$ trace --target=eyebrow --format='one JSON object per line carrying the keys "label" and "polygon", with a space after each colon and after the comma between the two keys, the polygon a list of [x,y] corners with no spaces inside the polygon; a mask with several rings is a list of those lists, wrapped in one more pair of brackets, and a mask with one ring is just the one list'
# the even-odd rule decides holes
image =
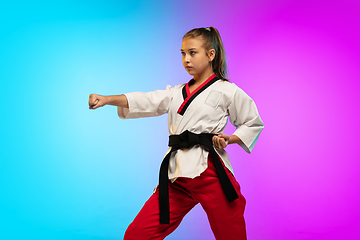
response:
{"label": "eyebrow", "polygon": [[[187,49],[190,50],[196,50],[196,48],[189,48],[191,49]],[[184,51],[182,48],[181,51]]]}

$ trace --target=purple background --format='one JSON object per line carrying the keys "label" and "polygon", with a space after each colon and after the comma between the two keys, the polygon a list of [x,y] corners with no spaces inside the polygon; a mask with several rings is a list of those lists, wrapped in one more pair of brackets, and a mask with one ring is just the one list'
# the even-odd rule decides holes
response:
{"label": "purple background", "polygon": [[[245,215],[249,239],[360,239],[360,223],[358,202],[360,202],[359,159],[358,137],[359,131],[359,35],[359,2],[317,1],[258,1],[251,3],[236,3],[229,1],[218,8],[224,14],[217,14],[215,18],[210,9],[197,18],[201,26],[215,25],[222,35],[227,52],[231,79],[247,92],[255,101],[265,125],[264,129],[252,154],[248,156],[233,145],[229,151],[238,181],[247,200],[247,206]],[[193,20],[184,18],[184,23]]]}

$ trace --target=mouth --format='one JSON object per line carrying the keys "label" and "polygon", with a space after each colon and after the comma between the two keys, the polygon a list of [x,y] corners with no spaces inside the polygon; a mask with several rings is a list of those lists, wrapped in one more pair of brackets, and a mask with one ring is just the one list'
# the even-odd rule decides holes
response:
{"label": "mouth", "polygon": [[187,69],[191,69],[193,67],[186,66],[185,68]]}

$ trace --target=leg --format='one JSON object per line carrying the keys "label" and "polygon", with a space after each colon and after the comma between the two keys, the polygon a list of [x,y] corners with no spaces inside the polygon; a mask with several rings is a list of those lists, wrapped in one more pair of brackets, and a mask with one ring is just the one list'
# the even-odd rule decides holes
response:
{"label": "leg", "polygon": [[208,169],[204,172],[203,172],[199,178],[199,183],[196,185],[198,190],[196,194],[196,199],[200,202],[208,217],[211,228],[217,240],[246,240],[246,233],[244,217],[243,217],[245,205],[245,199],[241,194],[239,185],[230,171],[226,169],[228,175],[239,196],[239,198],[234,201],[229,203],[223,191],[210,155],[209,154]]}
{"label": "leg", "polygon": [[170,224],[160,224],[159,215],[159,191],[157,190],[149,199],[145,204],[134,220],[127,229],[125,233],[124,240],[147,240],[145,239],[158,240],[163,239],[177,228],[183,218],[197,203],[194,199],[192,199],[185,189],[179,184],[182,180],[178,179],[173,183],[169,183],[169,190],[170,212]]}

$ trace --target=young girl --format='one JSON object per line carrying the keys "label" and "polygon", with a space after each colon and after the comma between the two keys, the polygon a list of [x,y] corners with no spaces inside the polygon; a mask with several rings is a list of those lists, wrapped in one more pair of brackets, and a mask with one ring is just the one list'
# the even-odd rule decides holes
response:
{"label": "young girl", "polygon": [[[129,240],[162,239],[174,231],[184,217],[196,204],[200,203],[207,214],[211,227],[216,239],[225,240],[246,239],[245,223],[243,216],[245,204],[245,200],[240,191],[240,187],[234,177],[232,168],[227,154],[224,149],[229,144],[238,143],[247,153],[251,152],[263,128],[263,124],[254,102],[247,94],[234,84],[229,82],[226,78],[227,69],[224,49],[220,35],[214,27],[193,29],[184,35],[181,48],[182,60],[185,70],[194,77],[188,83],[174,86],[167,86],[165,90],[159,90],[147,93],[137,92],[119,95],[105,96],[90,94],[89,101],[90,109],[96,109],[105,105],[112,105],[117,106],[118,116],[123,119],[157,116],[168,113],[169,145],[170,147],[161,165],[159,181],[159,185],[126,231],[124,238]],[[223,134],[229,115],[231,123],[237,128],[232,136]]]}

